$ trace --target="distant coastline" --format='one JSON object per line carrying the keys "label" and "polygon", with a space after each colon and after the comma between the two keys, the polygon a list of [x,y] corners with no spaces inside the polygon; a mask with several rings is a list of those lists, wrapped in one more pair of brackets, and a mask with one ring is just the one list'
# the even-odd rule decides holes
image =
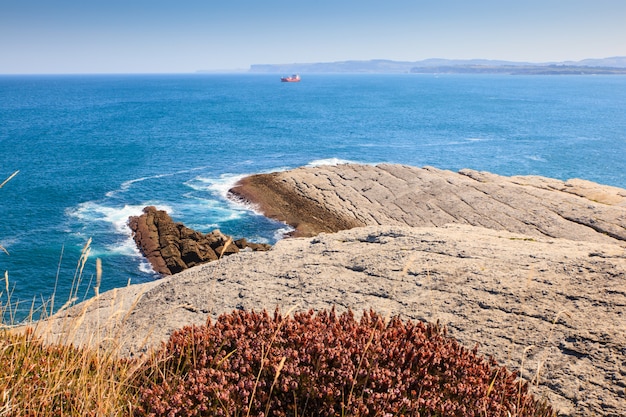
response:
{"label": "distant coastline", "polygon": [[528,65],[518,66],[504,65],[500,66],[480,65],[460,65],[458,66],[426,67],[415,67],[410,70],[411,73],[439,73],[462,74],[498,74],[521,75],[626,75],[626,68],[600,67],[593,67],[569,65]]}
{"label": "distant coastline", "polygon": [[440,73],[477,74],[554,75],[626,75],[626,57],[612,57],[600,59],[587,59],[579,61],[573,61],[538,63],[506,61],[480,59],[466,60],[431,59],[412,62],[408,61],[376,60],[354,61],[343,61],[320,63],[264,64],[256,64],[250,66],[249,72],[255,73],[407,73],[435,74]]}

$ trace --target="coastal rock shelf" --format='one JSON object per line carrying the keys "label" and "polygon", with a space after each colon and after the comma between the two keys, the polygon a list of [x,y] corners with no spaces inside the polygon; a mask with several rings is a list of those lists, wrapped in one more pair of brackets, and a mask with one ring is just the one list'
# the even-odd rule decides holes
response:
{"label": "coastal rock shelf", "polygon": [[79,305],[72,315],[87,310],[86,318],[75,332],[77,343],[93,343],[94,335],[125,334],[121,341],[126,354],[137,354],[166,340],[173,331],[189,324],[204,324],[206,320],[236,309],[255,310],[317,310],[335,308],[342,312],[349,308],[358,313],[371,308],[384,315],[400,315],[403,319],[438,321],[448,327],[449,333],[470,349],[477,345],[481,354],[489,355],[532,382],[534,394],[548,398],[564,416],[626,415],[625,387],[626,339],[626,252],[620,246],[523,235],[464,225],[451,225],[443,227],[415,228],[403,226],[371,226],[308,238],[283,239],[268,252],[241,252],[162,279],[105,293],[88,305]]}
{"label": "coastal rock shelf", "polygon": [[526,176],[508,177],[466,169],[457,173],[430,167],[421,168],[397,165],[380,165],[376,166],[348,164],[344,165],[301,168],[288,171],[247,177],[230,190],[231,195],[254,203],[267,216],[286,222],[296,228],[295,236],[313,236],[321,232],[331,232],[366,225],[405,225],[413,227],[441,226],[452,223],[466,224],[536,236],[544,236],[583,241],[611,243],[626,240],[626,190],[581,180],[562,181],[541,177]]}
{"label": "coastal rock shelf", "polygon": [[[529,381],[536,396],[546,396],[562,416],[626,416],[626,190],[579,180],[562,181],[539,177],[505,177],[466,169],[458,173],[428,167],[343,165],[300,169],[248,177],[232,189],[232,195],[255,203],[266,214],[295,226],[297,235],[310,237],[282,239],[268,252],[243,251],[153,282],[110,291],[64,312],[68,315],[87,314],[73,334],[76,344],[99,343],[93,335],[124,334],[130,336],[120,341],[124,354],[137,355],[165,341],[173,331],[187,324],[201,324],[233,309],[260,310],[351,309],[357,313],[371,309],[380,313],[412,320],[440,321],[465,346],[491,356]],[[63,331],[62,317],[50,326],[52,340]]]}

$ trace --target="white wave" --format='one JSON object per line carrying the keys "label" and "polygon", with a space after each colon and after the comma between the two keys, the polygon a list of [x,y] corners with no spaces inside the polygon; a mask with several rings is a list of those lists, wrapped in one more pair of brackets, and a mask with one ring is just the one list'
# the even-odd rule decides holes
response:
{"label": "white wave", "polygon": [[[68,215],[84,222],[103,222],[111,224],[118,233],[126,234],[130,233],[127,227],[128,218],[131,216],[137,216],[141,214],[144,207],[152,204],[148,203],[139,205],[125,205],[122,207],[113,207],[102,205],[92,201],[79,204],[76,208],[68,210]],[[168,206],[161,205],[158,208],[166,211],[171,214],[174,210]]]}
{"label": "white wave", "polygon": [[538,155],[526,155],[525,158],[533,161],[540,162],[546,162],[548,161],[544,158]]}
{"label": "white wave", "polygon": [[185,185],[197,191],[205,191],[213,193],[225,198],[226,198],[230,189],[240,180],[249,174],[226,174],[223,174],[218,177],[197,177],[190,181],[185,182]]}
{"label": "white wave", "polygon": [[151,265],[146,259],[142,257],[140,262],[138,268],[142,273],[153,275],[158,275],[158,273],[153,269]]}
{"label": "white wave", "polygon": [[107,250],[109,254],[117,254],[134,258],[137,262],[137,268],[140,272],[151,275],[158,275],[158,273],[152,269],[151,263],[146,259],[137,246],[130,233],[123,242],[107,246]]}
{"label": "white wave", "polygon": [[286,224],[285,223],[284,227],[277,229],[274,233],[274,240],[278,241],[282,239],[287,235],[295,230],[294,228]]}
{"label": "white wave", "polygon": [[178,171],[170,173],[157,174],[149,176],[142,177],[134,179],[128,180],[122,183],[118,189],[110,191],[105,194],[108,198],[115,196],[116,194],[125,192],[129,190],[134,184],[148,180],[164,178],[206,169],[209,167],[203,166]]}
{"label": "white wave", "polygon": [[[99,249],[96,245],[92,250],[92,256],[97,257],[101,257],[113,255],[120,255],[135,258],[138,262],[137,266],[140,272],[152,275],[156,273],[137,247],[132,236],[132,232],[128,226],[128,217],[142,214],[144,206],[155,205],[148,203],[140,205],[125,205],[122,207],[113,207],[107,206],[93,202],[86,202],[73,209],[68,211],[68,215],[77,219],[82,222],[86,223],[99,222],[108,223],[121,238],[117,241],[109,244]],[[174,211],[171,206],[163,205],[158,205],[157,208],[171,213]]]}
{"label": "white wave", "polygon": [[194,224],[191,226],[202,228],[206,226],[219,227],[217,223],[221,222],[237,220],[243,217],[248,208],[233,199],[228,195],[228,191],[242,178],[247,175],[222,174],[219,178],[213,178],[197,177],[185,183],[185,185],[204,194],[204,196],[195,194],[186,194],[183,196],[194,203],[188,203],[180,208],[181,213],[187,212],[194,213],[205,213],[204,217],[208,217],[213,221],[211,225],[203,224]]}
{"label": "white wave", "polygon": [[119,193],[123,193],[132,187],[136,183],[142,182],[147,180],[165,177],[168,174],[162,174],[160,175],[150,176],[133,179],[123,182],[117,190],[110,191],[105,194],[106,197],[109,198],[113,197]]}
{"label": "white wave", "polygon": [[328,158],[324,159],[315,160],[305,165],[308,167],[313,167],[331,165],[353,164],[358,162],[350,160],[343,159],[337,158]]}
{"label": "white wave", "polygon": [[[216,197],[215,193],[204,190],[206,197],[192,192],[183,194],[184,200],[178,205],[180,213],[191,212],[195,212],[199,211],[204,213],[208,210],[213,211],[217,211],[224,210],[224,206],[223,197],[220,195]],[[196,190],[194,191],[202,191],[199,186],[195,186]]]}
{"label": "white wave", "polygon": [[229,198],[229,204],[235,208],[240,210],[250,212],[254,214],[260,216],[264,216],[258,205],[246,200],[242,199],[237,196],[231,195]]}
{"label": "white wave", "polygon": [[135,257],[142,257],[142,256],[134,240],[129,233],[128,237],[121,241],[106,246],[106,255],[119,255]]}
{"label": "white wave", "polygon": [[195,230],[202,231],[209,231],[220,227],[221,226],[217,223],[191,223],[190,222],[189,227]]}

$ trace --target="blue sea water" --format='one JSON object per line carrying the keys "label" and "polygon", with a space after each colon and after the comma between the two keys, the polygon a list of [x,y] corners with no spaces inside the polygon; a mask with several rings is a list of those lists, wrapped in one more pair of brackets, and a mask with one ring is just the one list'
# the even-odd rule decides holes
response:
{"label": "blue sea water", "polygon": [[[92,295],[95,258],[103,260],[102,290],[156,279],[134,246],[126,223],[128,216],[139,214],[144,206],[153,205],[168,210],[174,219],[205,232],[217,227],[227,234],[259,241],[273,242],[285,232],[285,227],[225,198],[226,190],[242,175],[291,168],[304,165],[348,161],[367,163],[387,162],[452,169],[471,168],[506,175],[540,175],[563,179],[575,177],[626,188],[626,76],[391,75],[305,75],[299,84],[281,83],[276,75],[231,74],[227,75],[173,75],[0,76],[0,182],[17,170],[21,172],[0,190],[0,243],[9,254],[0,252],[0,274],[7,270],[12,301],[21,300],[20,314],[50,298],[55,291],[59,306],[70,294],[82,246],[92,237],[92,249],[77,296]],[[7,289],[1,284],[2,300],[6,302]]]}

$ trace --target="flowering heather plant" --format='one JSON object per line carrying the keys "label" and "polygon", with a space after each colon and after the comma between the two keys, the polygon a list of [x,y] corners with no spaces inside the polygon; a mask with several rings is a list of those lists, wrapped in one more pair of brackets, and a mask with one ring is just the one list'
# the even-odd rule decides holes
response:
{"label": "flowering heather plant", "polygon": [[555,416],[549,404],[534,399],[514,374],[494,362],[485,360],[447,336],[444,329],[436,325],[392,319],[388,322],[374,312],[366,312],[359,321],[349,312],[337,316],[334,311],[300,313],[283,317],[277,310],[274,314],[236,311],[222,316],[214,324],[209,321],[206,326],[186,327],[174,333],[148,363],[139,380],[139,404],[135,415],[144,416],[338,416]]}

